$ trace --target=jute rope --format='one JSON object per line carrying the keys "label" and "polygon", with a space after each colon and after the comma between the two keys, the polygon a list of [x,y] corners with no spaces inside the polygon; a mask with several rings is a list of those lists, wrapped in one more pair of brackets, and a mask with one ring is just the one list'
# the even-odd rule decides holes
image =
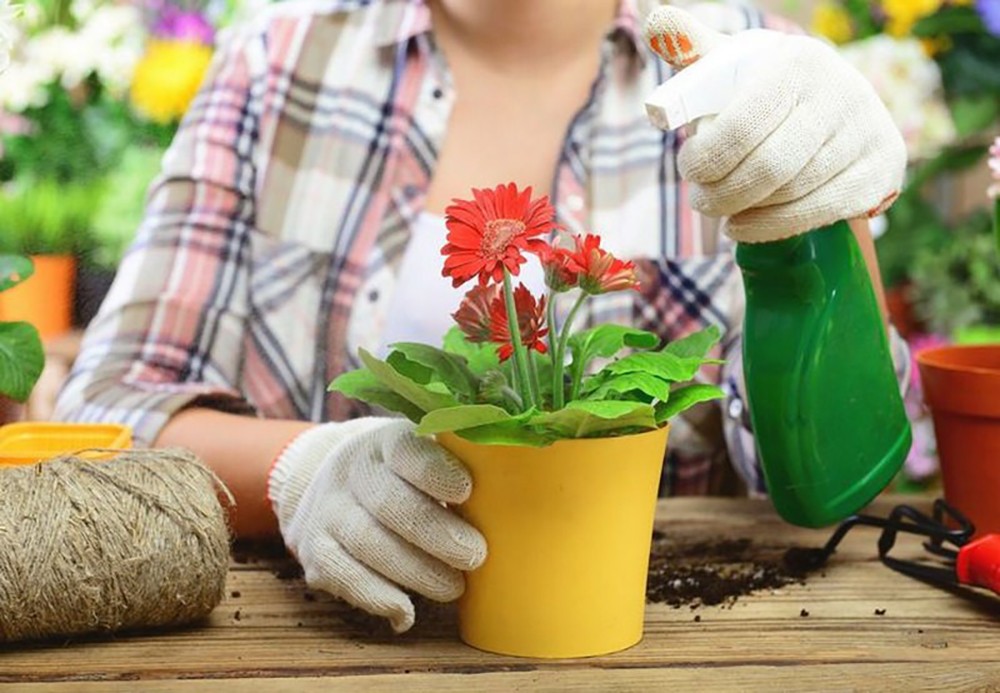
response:
{"label": "jute rope", "polygon": [[75,457],[63,457],[30,466],[0,468],[0,642],[4,642],[185,624],[204,617],[222,600],[229,557],[229,535],[224,511],[217,494],[221,482],[191,454],[178,450],[131,450],[106,461],[89,461]]}

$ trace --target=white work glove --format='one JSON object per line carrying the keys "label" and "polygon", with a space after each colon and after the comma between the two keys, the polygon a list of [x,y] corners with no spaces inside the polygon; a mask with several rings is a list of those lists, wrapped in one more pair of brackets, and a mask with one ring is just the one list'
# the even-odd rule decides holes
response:
{"label": "white work glove", "polygon": [[902,184],[906,160],[905,142],[871,84],[830,46],[818,39],[763,30],[749,30],[730,36],[715,32],[686,12],[673,7],[658,7],[647,17],[646,34],[649,45],[679,72],[658,88],[646,103],[650,118],[657,126],[671,129],[707,113],[718,113],[714,118],[704,118],[680,149],[678,165],[681,176],[690,183],[690,206],[708,216],[729,218],[726,233],[739,242],[764,242],[791,236],[844,219],[876,216],[895,200]]}
{"label": "white work glove", "polygon": [[404,588],[441,602],[457,599],[465,589],[462,571],[477,568],[487,556],[483,535],[442,504],[466,501],[472,488],[471,476],[459,461],[432,440],[415,436],[413,424],[403,419],[367,417],[344,422],[319,425],[297,436],[280,454],[269,477],[268,492],[285,541],[303,567],[307,585],[324,590],[368,612],[388,618],[395,632],[407,631],[414,623],[414,607]]}

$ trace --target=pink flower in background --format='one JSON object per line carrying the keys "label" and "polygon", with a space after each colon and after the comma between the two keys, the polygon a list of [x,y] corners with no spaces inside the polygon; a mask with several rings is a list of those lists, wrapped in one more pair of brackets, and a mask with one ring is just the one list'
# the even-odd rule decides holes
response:
{"label": "pink flower in background", "polygon": [[911,365],[910,389],[921,395],[922,393],[917,357],[920,352],[929,349],[947,345],[951,342],[941,334],[917,334],[908,340],[910,349]]}
{"label": "pink flower in background", "polygon": [[993,182],[987,192],[990,197],[995,199],[1000,197],[1000,137],[998,137],[990,148],[988,165],[992,175]]}
{"label": "pink flower in background", "polygon": [[188,41],[210,46],[214,44],[215,31],[211,24],[201,13],[194,11],[186,11],[171,5],[165,5],[161,11],[159,18],[153,28],[153,34],[161,38],[181,42]]}
{"label": "pink flower in background", "polygon": [[931,416],[924,401],[916,355],[925,350],[949,344],[949,340],[938,334],[922,334],[909,338],[911,360],[910,387],[905,396],[904,404],[911,423],[913,443],[904,463],[904,470],[907,477],[914,481],[923,481],[932,477],[938,470],[936,443]]}

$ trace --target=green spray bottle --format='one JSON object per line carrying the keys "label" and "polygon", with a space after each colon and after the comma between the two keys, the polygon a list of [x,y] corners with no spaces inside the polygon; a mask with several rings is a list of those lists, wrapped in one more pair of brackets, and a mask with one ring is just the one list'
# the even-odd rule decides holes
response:
{"label": "green spray bottle", "polygon": [[[743,360],[746,396],[760,463],[771,501],[783,519],[798,526],[819,527],[834,524],[859,511],[886,487],[900,469],[911,447],[911,432],[894,369],[884,321],[862,252],[846,220],[777,241],[737,244],[736,261],[742,272],[746,298],[743,339]],[[709,32],[680,9],[658,8],[668,14],[647,21],[647,37],[655,50],[679,69],[699,59],[698,70],[683,70],[671,80],[687,79],[692,89],[661,86],[646,100],[650,122],[662,129],[674,129],[720,111],[741,80],[751,77],[755,58],[771,49],[770,32],[759,31],[740,42],[740,50],[718,50],[725,40],[707,35],[692,37],[692,32]],[[665,46],[664,27],[683,27]],[[692,42],[700,53],[692,56]]]}

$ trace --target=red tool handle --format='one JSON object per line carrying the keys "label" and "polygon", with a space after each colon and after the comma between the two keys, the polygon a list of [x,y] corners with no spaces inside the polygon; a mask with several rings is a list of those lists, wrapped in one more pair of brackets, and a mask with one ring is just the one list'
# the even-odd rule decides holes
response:
{"label": "red tool handle", "polygon": [[956,563],[956,573],[960,583],[987,588],[1000,595],[1000,534],[988,534],[962,547],[959,551]]}

